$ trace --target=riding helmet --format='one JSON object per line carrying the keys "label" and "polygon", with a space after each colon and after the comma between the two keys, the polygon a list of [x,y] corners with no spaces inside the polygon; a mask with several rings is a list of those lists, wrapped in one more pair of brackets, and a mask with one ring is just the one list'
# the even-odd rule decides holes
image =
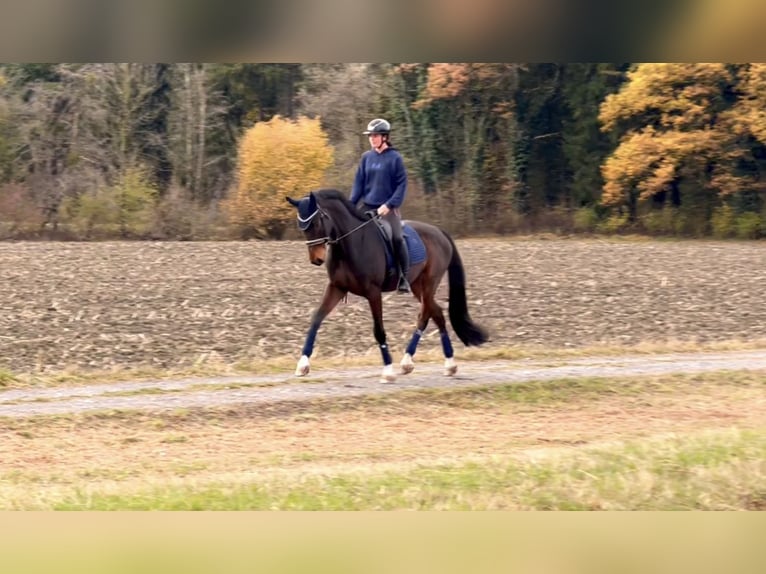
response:
{"label": "riding helmet", "polygon": [[382,134],[389,134],[391,130],[391,126],[389,122],[384,119],[378,118],[371,120],[367,126],[367,130],[363,132],[364,135],[368,135],[377,133]]}

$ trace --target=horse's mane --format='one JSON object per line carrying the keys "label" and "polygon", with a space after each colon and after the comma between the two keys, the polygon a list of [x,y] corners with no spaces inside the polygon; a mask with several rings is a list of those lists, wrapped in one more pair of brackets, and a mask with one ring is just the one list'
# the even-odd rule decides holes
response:
{"label": "horse's mane", "polygon": [[331,189],[327,188],[325,189],[321,189],[314,191],[314,193],[320,201],[325,199],[339,201],[353,217],[361,221],[366,219],[364,215],[359,211],[355,205],[351,203],[343,193],[336,189]]}

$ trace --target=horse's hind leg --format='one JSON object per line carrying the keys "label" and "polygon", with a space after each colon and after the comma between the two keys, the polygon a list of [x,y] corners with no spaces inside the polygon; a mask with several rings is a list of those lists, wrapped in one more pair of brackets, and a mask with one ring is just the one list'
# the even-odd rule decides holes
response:
{"label": "horse's hind leg", "polygon": [[447,329],[443,311],[432,296],[428,302],[428,308],[431,316],[439,329],[442,347],[445,358],[445,374],[449,376],[454,375],[457,371],[457,366],[454,359],[454,353]]}
{"label": "horse's hind leg", "polygon": [[405,353],[400,363],[402,374],[410,374],[414,369],[413,355],[415,355],[419,341],[429,322],[430,316],[428,305],[423,298],[421,302],[421,307],[418,318],[417,326],[405,351]]}
{"label": "horse's hind leg", "polygon": [[381,382],[394,382],[396,378],[392,363],[392,358],[386,342],[386,335],[383,323],[382,314],[382,299],[380,291],[375,291],[367,296],[373,318],[374,326],[374,335],[380,349],[382,358],[384,365],[381,377]]}

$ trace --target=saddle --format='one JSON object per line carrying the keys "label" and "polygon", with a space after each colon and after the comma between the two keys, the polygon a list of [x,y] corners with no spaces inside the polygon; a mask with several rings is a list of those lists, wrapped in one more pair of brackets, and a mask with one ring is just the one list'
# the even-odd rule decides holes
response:
{"label": "saddle", "polygon": [[[388,262],[389,268],[392,264],[393,245],[392,238],[392,232],[390,223],[381,217],[377,216],[375,211],[369,211],[365,212],[368,217],[372,218],[383,240],[386,251],[389,256]],[[404,256],[408,256],[408,244],[404,222],[402,222],[403,246]]]}
{"label": "saddle", "polygon": [[[402,231],[404,256],[408,258],[410,267],[425,261],[427,257],[425,245],[416,230],[412,228],[407,220],[402,220]],[[393,268],[393,250],[391,230],[390,224],[385,220],[377,216],[376,211],[364,211],[365,215],[373,220],[383,242],[384,248],[386,255],[387,275],[391,278],[398,276],[398,271]]]}

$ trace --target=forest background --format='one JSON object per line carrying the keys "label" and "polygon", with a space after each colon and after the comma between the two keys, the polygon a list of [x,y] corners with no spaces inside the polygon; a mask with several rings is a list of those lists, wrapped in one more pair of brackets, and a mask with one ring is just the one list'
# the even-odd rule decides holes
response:
{"label": "forest background", "polygon": [[457,235],[635,233],[664,236],[756,239],[766,237],[766,64],[685,63],[681,64],[581,63],[231,64],[62,63],[0,65],[0,239],[126,239],[181,240],[297,238],[293,211],[283,196],[299,197],[318,187],[337,187],[348,194],[359,157],[369,146],[362,132],[370,119],[383,116],[393,124],[392,140],[404,157],[411,180],[403,217],[438,223]]}

